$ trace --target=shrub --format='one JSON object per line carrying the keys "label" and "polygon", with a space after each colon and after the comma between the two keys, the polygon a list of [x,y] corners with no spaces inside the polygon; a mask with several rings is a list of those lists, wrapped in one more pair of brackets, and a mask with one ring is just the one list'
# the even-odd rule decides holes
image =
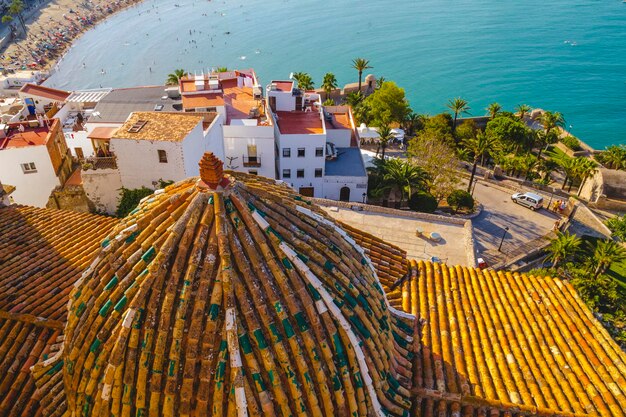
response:
{"label": "shrub", "polygon": [[411,210],[420,212],[429,213],[433,213],[437,209],[438,205],[437,199],[429,193],[420,191],[412,194],[408,202],[408,205]]}
{"label": "shrub", "polygon": [[455,213],[461,208],[465,208],[469,210],[473,210],[474,206],[474,200],[470,193],[466,191],[462,190],[454,190],[447,198],[447,202],[449,206],[453,209]]}
{"label": "shrub", "polygon": [[576,138],[572,136],[566,136],[566,137],[562,139],[563,144],[573,151],[580,151],[582,148],[579,140]]}
{"label": "shrub", "polygon": [[116,216],[122,218],[128,215],[139,203],[141,199],[151,194],[155,191],[145,187],[137,189],[132,189],[122,188],[121,191],[122,195],[116,212]]}

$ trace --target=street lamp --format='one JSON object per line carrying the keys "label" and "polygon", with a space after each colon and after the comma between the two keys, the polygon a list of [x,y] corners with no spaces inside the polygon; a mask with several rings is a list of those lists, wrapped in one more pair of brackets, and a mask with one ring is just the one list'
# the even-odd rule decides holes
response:
{"label": "street lamp", "polygon": [[547,206],[547,209],[550,210],[553,197],[553,196],[555,189],[554,187],[551,187],[551,193],[550,200]]}
{"label": "street lamp", "polygon": [[366,202],[366,198],[367,194],[364,192],[362,195],[364,205]]}
{"label": "street lamp", "polygon": [[473,196],[474,191],[476,187],[478,180],[478,178],[475,178],[473,181],[473,187],[472,185],[471,195]]}
{"label": "street lamp", "polygon": [[505,237],[507,232],[510,229],[507,227],[505,227],[504,230],[498,250],[500,252],[501,252],[501,248]]}

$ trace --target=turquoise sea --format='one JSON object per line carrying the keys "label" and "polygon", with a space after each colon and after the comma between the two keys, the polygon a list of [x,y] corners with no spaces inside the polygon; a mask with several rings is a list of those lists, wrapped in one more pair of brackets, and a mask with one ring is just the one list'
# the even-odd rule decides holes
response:
{"label": "turquoise sea", "polygon": [[482,115],[490,102],[497,101],[508,110],[521,103],[562,112],[572,133],[597,149],[613,143],[626,143],[626,4],[620,0],[530,0],[520,1],[486,0],[365,0],[244,0],[232,1],[149,0],[107,19],[77,41],[46,84],[70,89],[160,84],[175,67],[197,72],[210,67],[255,68],[264,85],[272,79],[286,78],[292,70],[310,72],[318,86],[325,72],[334,72],[341,85],[356,80],[356,72],[350,67],[352,58],[364,57],[370,60],[373,73],[395,81],[405,89],[414,112],[433,114],[443,111],[448,98],[460,96],[470,101],[471,115]]}

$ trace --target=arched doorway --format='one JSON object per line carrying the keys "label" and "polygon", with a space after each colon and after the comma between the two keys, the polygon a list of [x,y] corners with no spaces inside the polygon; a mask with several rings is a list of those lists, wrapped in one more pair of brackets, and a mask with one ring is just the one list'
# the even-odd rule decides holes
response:
{"label": "arched doorway", "polygon": [[350,199],[350,188],[346,186],[345,186],[341,188],[340,193],[340,201],[349,201]]}

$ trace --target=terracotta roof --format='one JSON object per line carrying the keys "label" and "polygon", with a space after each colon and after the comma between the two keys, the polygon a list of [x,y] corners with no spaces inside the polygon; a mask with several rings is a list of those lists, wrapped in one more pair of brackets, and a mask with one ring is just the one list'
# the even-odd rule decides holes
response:
{"label": "terracotta roof", "polygon": [[[58,404],[63,398],[57,399],[59,388],[46,390],[46,398],[36,391],[35,381],[29,369],[36,363],[48,359],[61,345],[61,335],[66,315],[66,307],[70,289],[86,267],[102,239],[110,230],[116,219],[75,212],[19,206],[0,207],[0,416],[35,416],[40,406],[40,400],[60,411],[64,410],[64,406]],[[60,366],[43,376],[42,381],[56,379],[57,383],[61,381]]]}
{"label": "terracotta roof", "polygon": [[65,389],[69,412],[120,415],[216,415],[272,415],[407,415],[410,406],[412,318],[389,307],[371,266],[360,247],[319,209],[308,204],[290,188],[258,176],[228,172],[229,182],[214,191],[196,185],[196,178],[179,182],[148,198],[104,240],[100,254],[73,293],[63,351]]}
{"label": "terracotta roof", "polygon": [[26,83],[20,90],[20,92],[26,95],[33,95],[46,98],[57,101],[64,102],[72,93],[65,91],[47,87],[40,85],[30,83]]}
{"label": "terracotta roof", "polygon": [[421,330],[421,351],[417,355],[414,385],[420,401],[416,407],[427,415],[493,415],[558,416],[579,415],[624,416],[626,408],[626,356],[579,298],[571,285],[562,280],[499,272],[410,261],[411,278],[403,284],[403,303],[406,311],[412,312],[426,322]]}
{"label": "terracotta roof", "polygon": [[119,129],[116,127],[95,127],[92,132],[88,134],[88,138],[93,139],[98,139],[107,140],[114,136],[114,133]]}
{"label": "terracotta roof", "polygon": [[[159,112],[133,112],[124,124],[114,134],[112,138],[117,139],[149,140],[156,141],[164,141],[179,142],[185,139],[187,136],[196,126],[204,121],[204,117],[193,113]],[[129,131],[138,123],[147,122],[137,131]]]}

